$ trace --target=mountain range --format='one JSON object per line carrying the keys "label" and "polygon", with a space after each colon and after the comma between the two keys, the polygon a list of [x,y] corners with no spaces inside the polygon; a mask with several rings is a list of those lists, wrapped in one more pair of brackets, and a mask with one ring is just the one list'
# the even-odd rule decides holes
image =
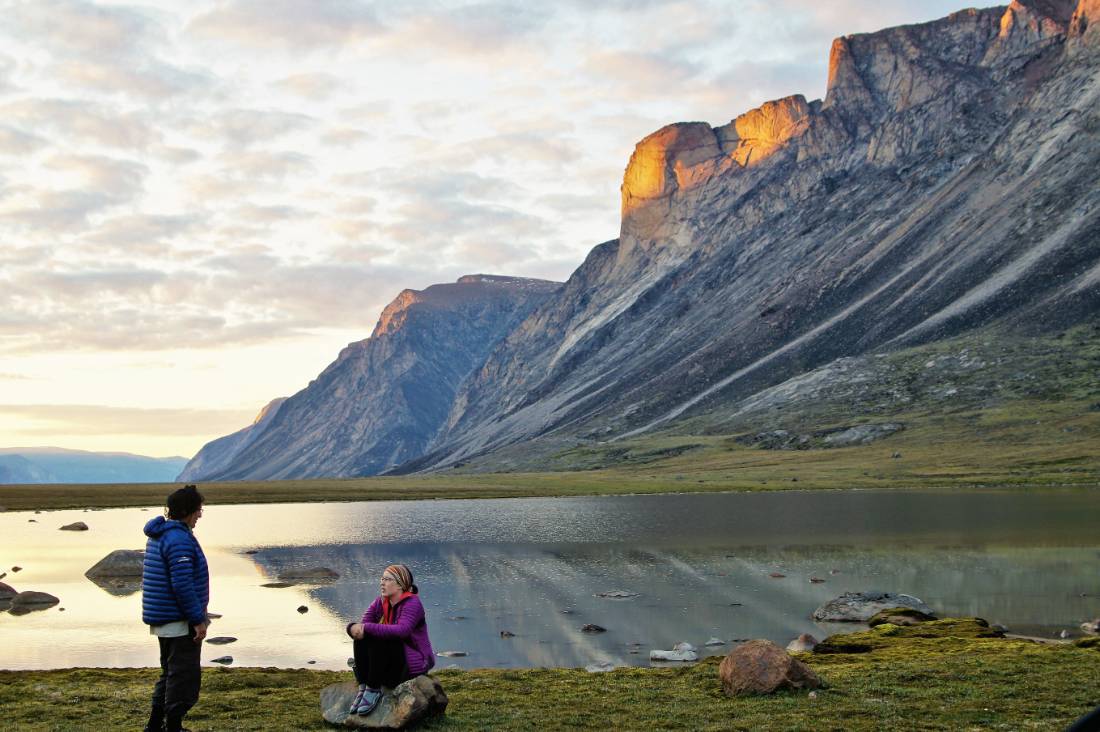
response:
{"label": "mountain range", "polygon": [[[1048,335],[1096,321],[1100,296],[1100,81],[1100,0],[1015,0],[1008,6],[960,11],[937,21],[839,38],[832,44],[826,97],[809,101],[799,94],[766,103],[718,127],[693,121],[665,126],[638,143],[624,173],[619,238],[597,245],[565,284],[478,275],[397,296],[369,338],[347,348],[308,388],[273,407],[255,425],[205,446],[180,475],[187,480],[352,476],[444,470],[547,469],[576,447],[624,442],[654,433],[756,434],[776,425],[776,413],[758,408],[820,381],[835,385],[849,373],[875,374],[874,359],[980,332],[987,339]],[[852,407],[850,421],[867,421],[869,413]]]}
{"label": "mountain range", "polygon": [[104,453],[48,447],[0,448],[0,484],[116,483],[171,483],[188,461],[185,457],[154,458],[126,453]]}

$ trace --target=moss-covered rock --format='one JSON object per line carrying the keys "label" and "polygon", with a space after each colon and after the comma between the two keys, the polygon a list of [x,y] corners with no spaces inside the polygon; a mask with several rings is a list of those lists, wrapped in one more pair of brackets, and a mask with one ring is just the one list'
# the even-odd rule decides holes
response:
{"label": "moss-covered rock", "polygon": [[814,649],[815,654],[867,653],[901,645],[916,639],[957,639],[1002,638],[1004,634],[1000,631],[989,627],[988,622],[980,618],[950,619],[932,620],[910,626],[904,626],[891,623],[881,623],[867,631],[855,633],[833,635],[827,638]]}
{"label": "moss-covered rock", "polygon": [[887,623],[900,626],[909,626],[937,619],[934,615],[928,614],[913,608],[905,607],[887,608],[877,613],[868,620],[868,625],[874,627]]}

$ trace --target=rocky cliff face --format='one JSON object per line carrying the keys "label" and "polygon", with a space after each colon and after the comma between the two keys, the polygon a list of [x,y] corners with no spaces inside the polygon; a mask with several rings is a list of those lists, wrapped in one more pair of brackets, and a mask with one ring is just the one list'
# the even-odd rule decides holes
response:
{"label": "rocky cliff face", "polygon": [[370,338],[350,345],[307,388],[287,399],[271,403],[252,426],[206,445],[186,467],[180,480],[232,480],[374,475],[420,455],[446,419],[460,383],[483,362],[492,346],[561,285],[557,282],[473,274],[450,284],[434,285],[422,291],[404,290],[383,312]]}
{"label": "rocky cliff face", "polygon": [[252,424],[234,433],[207,443],[186,465],[176,480],[180,482],[190,482],[205,479],[206,476],[217,474],[229,470],[237,456],[257,439],[267,428],[287,398],[281,397],[270,401],[259,413]]}
{"label": "rocky cliff face", "polygon": [[427,454],[401,470],[441,469],[522,442],[525,446],[616,439],[658,429],[724,402],[733,402],[840,358],[928,342],[996,322],[1025,333],[1095,318],[1100,304],[1100,187],[1095,185],[1100,149],[1100,0],[1016,0],[1007,7],[962,11],[938,21],[838,39],[832,47],[827,98],[808,102],[799,95],[768,103],[716,128],[700,122],[669,125],[639,143],[623,177],[621,237],[597,247],[557,296],[546,301],[501,342],[463,385]]}

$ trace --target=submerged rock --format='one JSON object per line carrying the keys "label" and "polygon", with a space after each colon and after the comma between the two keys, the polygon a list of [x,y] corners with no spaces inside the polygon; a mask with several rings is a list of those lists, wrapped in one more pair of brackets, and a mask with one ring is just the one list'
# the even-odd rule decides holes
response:
{"label": "submerged rock", "polygon": [[18,593],[14,588],[0,581],[0,601],[11,601]]}
{"label": "submerged rock", "polygon": [[212,659],[211,663],[216,663],[226,665],[232,664],[234,660],[232,656],[227,655]]}
{"label": "submerged rock", "polygon": [[782,689],[814,689],[821,686],[821,680],[807,665],[792,657],[776,644],[766,640],[752,640],[732,650],[719,665],[719,676],[724,694],[731,696],[755,694],[770,694]]}
{"label": "submerged rock", "polygon": [[213,645],[224,645],[236,642],[238,640],[236,637],[222,636],[216,636],[218,637],[207,638],[206,642]]}
{"label": "submerged rock", "polygon": [[586,624],[582,626],[581,631],[587,633],[601,633],[606,632],[607,629],[603,627],[596,624]]}
{"label": "submerged rock", "polygon": [[87,524],[81,521],[73,523],[61,526],[59,530],[66,531],[86,531],[90,529]]}
{"label": "submerged rock", "polygon": [[445,713],[449,700],[441,684],[435,679],[426,675],[421,675],[402,683],[391,691],[386,691],[377,707],[368,715],[348,715],[348,709],[358,690],[356,683],[352,681],[335,684],[323,688],[320,693],[320,708],[324,720],[331,724],[348,728],[405,729],[425,719]]}
{"label": "submerged rock", "polygon": [[654,661],[689,662],[698,660],[698,655],[695,648],[689,643],[685,642],[681,642],[674,645],[672,650],[651,650],[649,658]]}
{"label": "submerged rock", "polygon": [[822,605],[813,612],[813,620],[825,622],[866,622],[881,610],[899,608],[911,608],[929,616],[934,616],[934,611],[919,599],[905,594],[881,592],[863,592],[861,593],[846,593]]}
{"label": "submerged rock", "polygon": [[437,652],[436,656],[447,658],[460,657],[464,657],[468,655],[468,653],[464,651],[440,651],[442,652]]}
{"label": "submerged rock", "polygon": [[56,597],[48,593],[36,591],[25,591],[17,593],[10,601],[11,605],[10,613],[14,615],[19,615],[28,613],[34,611],[44,610],[57,604],[61,601]]}
{"label": "submerged rock", "polygon": [[289,569],[279,573],[278,578],[280,582],[289,583],[302,583],[329,582],[338,579],[340,575],[335,571],[326,567],[314,567],[316,568]]}
{"label": "submerged rock", "polygon": [[807,633],[803,633],[789,643],[785,649],[789,652],[807,652],[812,651],[818,643],[817,639],[812,635]]}
{"label": "submerged rock", "polygon": [[611,591],[607,591],[593,594],[596,597],[608,599],[628,599],[638,597],[640,593],[620,590],[615,590]]}

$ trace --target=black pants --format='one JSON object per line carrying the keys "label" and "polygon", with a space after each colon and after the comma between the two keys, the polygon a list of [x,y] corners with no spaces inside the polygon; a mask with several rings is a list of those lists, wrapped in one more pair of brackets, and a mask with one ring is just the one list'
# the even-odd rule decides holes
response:
{"label": "black pants", "polygon": [[159,638],[161,675],[155,685],[152,700],[153,710],[162,710],[165,717],[175,717],[182,718],[198,702],[201,680],[200,659],[202,644],[194,641],[194,628],[190,627],[190,635],[170,638]]}
{"label": "black pants", "polygon": [[403,641],[399,639],[381,639],[365,637],[361,640],[353,640],[355,666],[354,670],[357,682],[373,689],[379,689],[384,686],[392,689],[409,678]]}

